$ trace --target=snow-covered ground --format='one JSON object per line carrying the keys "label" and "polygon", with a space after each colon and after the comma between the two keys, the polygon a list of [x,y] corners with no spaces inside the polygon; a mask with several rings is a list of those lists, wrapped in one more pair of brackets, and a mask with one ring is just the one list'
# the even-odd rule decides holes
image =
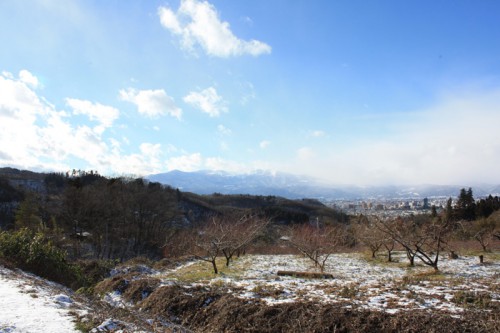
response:
{"label": "snow-covered ground", "polygon": [[[466,307],[479,305],[460,303],[460,296],[471,295],[473,300],[490,304],[483,308],[487,311],[500,308],[500,262],[498,254],[486,258],[486,264],[479,264],[478,257],[462,256],[458,259],[441,258],[437,275],[432,269],[417,262],[417,267],[409,268],[403,252],[394,255],[395,263],[369,260],[362,254],[333,254],[327,263],[326,272],[333,275],[334,279],[311,279],[277,275],[277,271],[282,270],[303,272],[316,270],[308,259],[294,255],[248,255],[235,260],[229,268],[223,268],[221,274],[202,277],[193,282],[188,283],[179,278],[184,274],[203,267],[210,269],[210,263],[193,261],[172,270],[157,272],[150,269],[141,271],[142,276],[154,276],[163,279],[164,284],[181,283],[187,288],[191,285],[211,285],[227,287],[236,297],[261,299],[270,304],[303,301],[310,301],[326,303],[341,303],[347,306],[367,308],[392,313],[409,309],[445,310],[459,315]],[[23,332],[77,332],[74,321],[76,315],[81,316],[93,311],[68,289],[35,276],[18,270],[13,271],[0,266],[0,333]],[[120,327],[133,327],[115,320],[106,320],[94,332],[114,330]],[[110,304],[128,306],[122,302],[119,294],[112,294]]]}
{"label": "snow-covered ground", "polygon": [[56,333],[71,332],[78,332],[75,327],[74,317],[70,315],[70,311],[75,311],[70,291],[62,287],[31,275],[18,271],[13,271],[0,266],[0,333],[21,332],[52,332]]}
{"label": "snow-covered ground", "polygon": [[[481,265],[477,257],[463,256],[457,259],[440,258],[439,273],[435,274],[433,269],[416,261],[416,267],[407,267],[407,261],[404,253],[397,253],[394,257],[396,262],[390,263],[367,260],[363,254],[333,254],[328,260],[325,272],[333,274],[334,279],[314,279],[278,276],[276,271],[283,270],[304,272],[315,270],[308,258],[292,255],[251,255],[235,260],[230,269],[207,282],[211,284],[228,286],[236,296],[243,298],[260,298],[270,304],[308,300],[327,303],[346,302],[355,306],[392,312],[408,309],[423,309],[444,310],[460,313],[464,305],[452,299],[465,292],[481,293],[487,297],[488,301],[500,303],[500,261],[491,260]],[[170,276],[165,281],[175,279],[175,274],[162,273]],[[194,265],[190,262],[186,270]],[[181,272],[182,266],[175,271]]]}

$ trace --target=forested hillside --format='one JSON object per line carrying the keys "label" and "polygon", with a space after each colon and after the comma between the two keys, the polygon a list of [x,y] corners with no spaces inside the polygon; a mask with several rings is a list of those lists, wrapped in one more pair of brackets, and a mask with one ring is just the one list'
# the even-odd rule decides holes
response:
{"label": "forested hillside", "polygon": [[45,235],[75,258],[110,258],[122,260],[140,255],[156,258],[161,257],[164,246],[170,246],[177,241],[176,234],[179,230],[189,229],[215,217],[222,219],[228,217],[254,216],[270,221],[272,225],[302,224],[312,221],[327,224],[344,223],[348,221],[347,216],[332,209],[315,200],[290,200],[273,196],[231,195],[198,195],[191,193],[184,193],[168,186],[138,178],[106,178],[93,171],[88,172],[75,170],[65,173],[38,173],[6,168],[0,170],[0,226],[4,229],[15,229],[26,228]]}

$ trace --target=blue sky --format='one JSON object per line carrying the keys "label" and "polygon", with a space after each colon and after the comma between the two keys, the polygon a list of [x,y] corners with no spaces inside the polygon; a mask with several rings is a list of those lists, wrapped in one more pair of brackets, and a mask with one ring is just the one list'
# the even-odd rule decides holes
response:
{"label": "blue sky", "polygon": [[459,184],[500,183],[500,9],[499,1],[286,1],[186,0],[154,1],[4,0],[0,4],[0,165],[39,170],[94,169],[105,175],[145,175],[173,170],[221,170],[240,173],[264,170],[308,175],[336,184]]}

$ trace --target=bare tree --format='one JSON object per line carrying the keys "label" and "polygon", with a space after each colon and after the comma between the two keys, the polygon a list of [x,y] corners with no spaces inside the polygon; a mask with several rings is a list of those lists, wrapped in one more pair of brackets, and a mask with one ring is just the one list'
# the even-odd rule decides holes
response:
{"label": "bare tree", "polygon": [[253,216],[248,216],[244,215],[238,219],[225,218],[220,216],[213,217],[206,223],[192,233],[192,241],[194,254],[197,258],[211,263],[215,274],[218,274],[217,258],[224,255],[228,267],[235,253],[251,243],[263,229],[268,222]]}
{"label": "bare tree", "polygon": [[282,239],[286,240],[289,244],[300,252],[305,256],[314,262],[315,267],[319,268],[321,272],[324,272],[325,266],[328,259],[338,248],[341,245],[345,235],[344,227],[330,225],[321,227],[304,224],[290,227],[287,229]]}
{"label": "bare tree", "polygon": [[228,267],[234,255],[243,252],[248,245],[255,240],[255,239],[264,229],[269,222],[268,220],[262,219],[252,215],[245,215],[232,221],[226,219],[224,223],[227,233],[227,239],[223,248],[222,251],[226,259],[226,265]]}
{"label": "bare tree", "polygon": [[462,221],[458,224],[460,224],[462,233],[472,239],[476,240],[481,246],[484,252],[488,252],[491,250],[489,249],[490,241],[494,239],[495,232],[498,232],[498,222],[493,215],[488,218],[483,218],[473,221]]}
{"label": "bare tree", "polygon": [[444,248],[447,242],[447,238],[452,230],[452,224],[451,220],[439,217],[433,218],[421,218],[417,219],[414,217],[408,220],[400,218],[392,221],[386,221],[378,219],[377,224],[377,228],[385,233],[402,246],[406,251],[411,265],[413,265],[415,257],[419,258],[423,263],[432,267],[437,271],[440,253]]}
{"label": "bare tree", "polygon": [[388,256],[388,262],[392,262],[392,252],[394,251],[396,243],[392,238],[389,237],[385,239],[383,243],[384,248],[387,250]]}
{"label": "bare tree", "polygon": [[374,226],[374,222],[370,220],[367,216],[361,215],[358,222],[353,227],[355,236],[357,240],[370,249],[372,258],[375,258],[377,253],[384,244],[387,238],[388,238],[386,234],[381,231]]}

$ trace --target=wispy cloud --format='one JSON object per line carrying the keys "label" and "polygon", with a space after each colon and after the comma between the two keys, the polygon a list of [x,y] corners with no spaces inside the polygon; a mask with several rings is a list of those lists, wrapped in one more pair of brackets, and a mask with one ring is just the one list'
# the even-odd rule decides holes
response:
{"label": "wispy cloud", "polygon": [[120,99],[135,104],[138,108],[138,112],[141,114],[151,118],[155,118],[160,116],[169,115],[178,119],[181,119],[182,114],[182,110],[176,106],[174,99],[166,93],[163,89],[151,90],[138,90],[131,88],[124,90],[120,90],[119,95]]}
{"label": "wispy cloud", "polygon": [[271,52],[271,47],[267,44],[257,40],[244,41],[235,36],[231,30],[229,23],[221,20],[215,7],[207,1],[189,0],[182,0],[179,9],[175,12],[166,7],[159,7],[158,12],[161,24],[172,33],[180,38],[182,48],[191,51],[193,51],[195,45],[199,45],[208,55],[220,57],[240,56],[245,54],[249,54],[255,56]]}
{"label": "wispy cloud", "polygon": [[314,130],[310,132],[310,136],[313,137],[318,138],[327,136],[326,135],[326,133],[324,131],[320,130]]}
{"label": "wispy cloud", "polygon": [[221,113],[228,112],[226,105],[226,103],[221,96],[219,96],[215,88],[210,87],[199,92],[190,92],[183,100],[187,103],[197,108],[206,113],[211,117],[218,117]]}
{"label": "wispy cloud", "polygon": [[264,140],[260,142],[259,145],[260,148],[263,149],[267,148],[271,143],[271,142],[267,140]]}
{"label": "wispy cloud", "polygon": [[220,123],[217,127],[217,129],[218,133],[222,135],[227,136],[232,134],[232,130],[228,128],[221,124]]}

